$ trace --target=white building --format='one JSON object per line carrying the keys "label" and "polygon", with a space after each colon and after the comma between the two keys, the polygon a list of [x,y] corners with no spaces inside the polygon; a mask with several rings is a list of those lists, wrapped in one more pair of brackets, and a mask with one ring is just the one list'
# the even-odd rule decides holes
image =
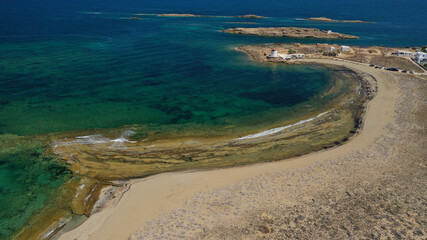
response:
{"label": "white building", "polygon": [[291,56],[290,54],[291,58],[297,59],[301,59],[305,57],[305,54],[291,54]]}
{"label": "white building", "polygon": [[292,58],[292,56],[291,55],[279,54],[278,55],[279,57],[285,60],[291,60]]}
{"label": "white building", "polygon": [[405,51],[397,50],[396,53],[397,56],[406,57],[413,57],[414,55],[414,53],[413,52]]}
{"label": "white building", "polygon": [[271,51],[271,53],[269,57],[274,58],[278,58],[279,56],[278,57],[278,53],[277,49],[273,48]]}
{"label": "white building", "polygon": [[330,30],[328,30],[327,33],[330,34],[333,32]]}
{"label": "white building", "polygon": [[305,57],[305,54],[278,54],[279,57],[284,60],[299,59],[301,59]]}
{"label": "white building", "polygon": [[330,52],[331,52],[335,51],[335,47],[330,47]]}
{"label": "white building", "polygon": [[341,51],[345,52],[349,52],[350,51],[350,47],[348,46],[346,46],[342,45],[341,47]]}
{"label": "white building", "polygon": [[426,62],[427,60],[427,53],[421,52],[419,51],[415,53],[414,56],[414,60],[419,63]]}

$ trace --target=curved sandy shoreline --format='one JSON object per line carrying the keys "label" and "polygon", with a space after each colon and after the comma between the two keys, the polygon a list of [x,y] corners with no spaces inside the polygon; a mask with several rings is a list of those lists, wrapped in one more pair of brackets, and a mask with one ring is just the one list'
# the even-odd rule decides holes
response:
{"label": "curved sandy shoreline", "polygon": [[91,216],[87,221],[75,229],[62,235],[59,239],[127,239],[129,235],[137,231],[146,224],[166,211],[184,205],[187,200],[199,192],[211,190],[227,186],[240,181],[258,176],[262,174],[271,173],[308,166],[332,158],[343,156],[351,152],[362,150],[372,144],[376,138],[387,132],[385,127],[391,120],[391,114],[395,109],[394,103],[399,96],[397,87],[386,77],[386,73],[365,66],[347,62],[320,59],[308,61],[312,62],[334,64],[343,66],[370,74],[377,79],[379,89],[376,97],[369,103],[366,114],[363,129],[359,134],[344,145],[331,149],[306,155],[301,157],[270,163],[262,163],[248,166],[217,170],[159,174],[155,176],[130,181],[131,187],[115,205]]}

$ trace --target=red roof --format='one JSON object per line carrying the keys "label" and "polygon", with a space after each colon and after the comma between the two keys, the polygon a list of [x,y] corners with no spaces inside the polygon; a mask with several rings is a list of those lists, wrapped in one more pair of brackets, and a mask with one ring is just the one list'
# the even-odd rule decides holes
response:
{"label": "red roof", "polygon": [[272,51],[277,51],[277,49],[273,48]]}

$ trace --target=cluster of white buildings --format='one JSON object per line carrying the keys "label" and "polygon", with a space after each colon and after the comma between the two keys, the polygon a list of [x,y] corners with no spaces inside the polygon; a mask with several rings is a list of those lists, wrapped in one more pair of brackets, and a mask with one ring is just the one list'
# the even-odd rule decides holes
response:
{"label": "cluster of white buildings", "polygon": [[398,50],[397,49],[396,54],[395,52],[396,56],[405,57],[409,57],[411,58],[418,63],[422,63],[427,61],[427,53],[422,52],[418,50],[415,53],[413,52]]}
{"label": "cluster of white buildings", "polygon": [[[427,53],[422,52],[418,50],[414,53],[414,52],[407,51],[397,50],[395,54],[396,56],[405,57],[409,57],[411,58],[418,63],[422,63],[427,62]],[[274,48],[271,50],[271,54],[267,57],[272,58],[280,58],[286,60],[296,59],[300,59],[305,57],[305,54],[278,54],[278,50]],[[341,47],[341,51],[344,52],[350,52],[351,48],[348,46],[342,45]],[[330,52],[334,52],[335,51],[335,47],[330,47]]]}

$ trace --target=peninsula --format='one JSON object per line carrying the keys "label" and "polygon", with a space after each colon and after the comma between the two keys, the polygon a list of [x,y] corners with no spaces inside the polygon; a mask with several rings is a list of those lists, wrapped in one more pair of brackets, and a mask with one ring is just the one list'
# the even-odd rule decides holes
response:
{"label": "peninsula", "polygon": [[330,22],[352,23],[375,23],[373,22],[357,20],[339,20],[323,17],[313,17],[311,18],[307,18],[303,20],[312,21]]}
{"label": "peninsula", "polygon": [[[289,44],[248,45],[239,47],[238,50],[245,52],[254,60],[260,62],[282,62],[288,64],[301,64],[302,62],[297,60],[302,58],[315,59],[327,58],[328,59],[337,59],[371,65],[371,67],[382,69],[396,69],[405,73],[417,73],[426,74],[427,72],[417,64],[411,60],[404,57],[400,57],[395,55],[396,52],[403,49],[408,52],[415,52],[416,47],[410,48],[398,48],[375,46],[364,47],[356,46],[343,46],[336,44],[309,44],[291,43]],[[277,52],[277,57],[270,57],[270,51],[274,48]],[[343,49],[343,47],[348,47],[348,49]]]}
{"label": "peninsula", "polygon": [[276,37],[299,38],[305,38],[326,39],[357,39],[360,37],[330,31],[320,30],[316,28],[308,28],[286,27],[271,27],[267,28],[261,27],[259,28],[230,28],[224,30],[221,32],[228,33],[263,36]]}

